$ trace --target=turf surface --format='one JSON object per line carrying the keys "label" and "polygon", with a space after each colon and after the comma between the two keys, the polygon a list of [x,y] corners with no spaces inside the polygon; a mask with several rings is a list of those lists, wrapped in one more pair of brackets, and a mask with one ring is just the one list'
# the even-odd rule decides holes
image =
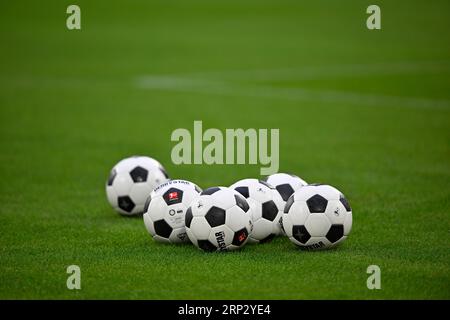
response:
{"label": "turf surface", "polygon": [[[382,31],[370,31],[365,28],[367,1],[277,1],[169,2],[129,1],[121,5],[105,1],[77,1],[82,11],[82,31],[68,31],[65,27],[67,1],[32,2],[19,0],[0,3],[0,31],[2,42],[0,72],[0,298],[34,298],[241,299],[347,299],[450,298],[450,80],[449,3],[445,1],[376,1],[382,9]],[[135,154],[151,155],[164,163],[172,177],[193,180],[201,186],[228,185],[241,178],[259,175],[259,166],[231,165],[214,166],[172,165],[170,133],[177,127],[192,128],[193,120],[202,120],[205,128],[280,128],[280,171],[294,172],[309,182],[325,182],[344,191],[354,211],[354,227],[348,240],[336,250],[321,252],[300,252],[284,237],[265,245],[249,245],[239,252],[206,255],[190,245],[172,246],[155,243],[148,235],[140,218],[126,218],[116,215],[106,202],[104,184],[110,168],[121,158]],[[69,291],[66,287],[66,266],[74,264],[81,266],[82,290]],[[366,268],[373,263],[381,267],[382,290],[368,290]]]}

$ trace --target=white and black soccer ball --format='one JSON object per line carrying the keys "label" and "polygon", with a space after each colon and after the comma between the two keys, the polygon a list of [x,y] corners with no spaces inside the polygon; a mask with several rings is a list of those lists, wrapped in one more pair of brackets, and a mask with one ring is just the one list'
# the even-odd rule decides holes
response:
{"label": "white and black soccer ball", "polygon": [[237,192],[229,188],[223,187],[211,187],[203,191],[200,195],[191,205],[186,214],[185,222],[187,235],[193,244],[205,251],[225,251],[238,249],[245,245],[252,231],[252,223],[249,210],[251,210],[247,202],[243,196]]}
{"label": "white and black soccer ball", "polygon": [[276,235],[280,234],[280,219],[282,215],[284,207],[284,203],[278,192],[270,185],[264,181],[256,179],[244,179],[235,183],[230,187],[238,192],[247,199],[250,207],[253,225],[253,230],[249,241],[255,243],[263,243],[272,240]]}
{"label": "white and black soccer ball", "polygon": [[[286,202],[293,193],[303,186],[308,185],[305,181],[299,177],[295,175],[286,173],[277,173],[269,176],[263,179],[277,190],[284,201],[283,208]],[[280,223],[281,234],[285,234],[282,223],[282,217]]]}
{"label": "white and black soccer ball", "polygon": [[152,158],[144,156],[134,156],[122,160],[115,165],[112,169],[106,184],[106,192],[108,201],[115,210],[121,214],[126,215],[135,215],[143,212],[145,203],[149,195],[155,187],[169,179],[167,172],[159,162]]}
{"label": "white and black soccer ball", "polygon": [[185,218],[187,210],[192,202],[199,197],[201,190],[196,184],[185,180],[171,180],[156,187],[149,196],[145,205],[143,218],[146,227],[148,231],[156,241],[176,243],[189,242],[185,229]]}
{"label": "white and black soccer ball", "polygon": [[305,181],[299,177],[295,175],[284,173],[278,173],[268,176],[262,180],[265,181],[275,188],[279,193],[285,203],[293,193],[303,186],[308,185]]}
{"label": "white and black soccer ball", "polygon": [[286,234],[293,243],[304,249],[313,250],[330,248],[335,246],[344,241],[350,233],[352,226],[352,211],[348,202],[342,193],[334,187],[327,185],[309,185],[301,188],[294,193],[287,201],[284,211],[282,223]]}

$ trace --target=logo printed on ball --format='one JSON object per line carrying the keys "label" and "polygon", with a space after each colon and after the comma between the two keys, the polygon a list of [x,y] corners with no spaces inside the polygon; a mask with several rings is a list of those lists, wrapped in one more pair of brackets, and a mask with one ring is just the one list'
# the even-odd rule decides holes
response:
{"label": "logo printed on ball", "polygon": [[176,192],[172,192],[170,193],[169,194],[169,200],[177,200],[178,198],[178,193]]}
{"label": "logo printed on ball", "polygon": [[220,251],[226,250],[225,239],[225,233],[222,231],[218,232],[215,233],[215,234],[219,249]]}
{"label": "logo printed on ball", "polygon": [[337,216],[339,216],[340,213],[339,208],[340,207],[336,207],[335,211],[334,209],[334,214]]}

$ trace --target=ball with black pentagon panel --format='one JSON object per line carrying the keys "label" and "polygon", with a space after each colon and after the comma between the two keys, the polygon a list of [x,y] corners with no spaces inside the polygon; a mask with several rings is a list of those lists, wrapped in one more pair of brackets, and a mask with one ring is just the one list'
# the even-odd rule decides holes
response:
{"label": "ball with black pentagon panel", "polygon": [[276,235],[280,234],[280,223],[279,221],[282,215],[284,207],[284,203],[278,192],[270,185],[264,181],[256,179],[244,179],[235,183],[230,187],[238,192],[244,197],[245,197],[251,209],[251,214],[253,226],[253,231],[248,242],[257,243],[263,243],[271,241]]}
{"label": "ball with black pentagon panel", "polygon": [[171,180],[156,187],[149,196],[145,205],[143,219],[148,232],[150,233],[154,240],[161,242],[176,243],[189,242],[185,228],[185,217],[190,204],[199,197],[201,190],[197,185],[189,181],[183,180]]}
{"label": "ball with black pentagon panel", "polygon": [[285,203],[291,195],[296,191],[303,186],[308,185],[305,181],[299,177],[295,175],[286,173],[277,173],[266,177],[264,180],[271,185],[278,191],[282,198]]}
{"label": "ball with black pentagon panel", "polygon": [[[283,208],[286,202],[293,193],[303,186],[307,185],[306,181],[295,175],[286,173],[276,173],[271,175],[264,178],[263,180],[273,186],[278,192],[282,198],[284,203]],[[280,220],[280,228],[281,234],[285,235],[282,223],[282,217]]]}
{"label": "ball with black pentagon panel", "polygon": [[348,236],[352,227],[352,210],[346,198],[340,191],[333,187],[328,185],[307,185],[297,190],[288,200],[285,207],[282,221],[285,232],[291,241],[302,249],[311,250],[325,249],[334,247],[343,242]]}
{"label": "ball with black pentagon panel", "polygon": [[155,187],[164,182],[170,180],[167,172],[161,164],[156,160],[152,158],[144,156],[133,156],[122,160],[115,165],[112,169],[106,184],[106,190],[107,198],[112,207],[119,213],[123,215],[131,215],[142,214],[145,203],[149,195]]}
{"label": "ball with black pentagon panel", "polygon": [[244,246],[252,232],[251,210],[245,198],[240,194],[232,189],[224,187],[211,187],[203,191],[200,195],[191,205],[186,214],[185,224],[187,234],[192,243],[202,250],[207,252],[236,250]]}

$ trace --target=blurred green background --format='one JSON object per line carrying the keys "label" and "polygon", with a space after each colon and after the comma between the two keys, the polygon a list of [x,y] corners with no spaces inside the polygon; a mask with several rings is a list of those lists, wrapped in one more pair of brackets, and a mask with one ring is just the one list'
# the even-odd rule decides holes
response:
{"label": "blurred green background", "polygon": [[[4,299],[119,299],[400,299],[450,299],[450,40],[449,1],[376,1],[381,8],[382,30],[367,30],[366,25],[368,1],[75,1],[81,8],[81,30],[66,29],[66,8],[72,1],[16,1],[0,3],[0,177],[0,297]],[[190,179],[204,188],[214,185],[228,185],[241,178],[259,176],[260,165],[174,165],[170,160],[172,130],[182,127],[192,130],[193,120],[202,120],[204,128],[280,128],[280,171],[293,172],[309,182],[321,182],[334,185],[347,195],[354,211],[354,228],[348,240],[336,250],[321,252],[300,252],[284,237],[265,245],[247,245],[242,251],[224,254],[204,254],[192,246],[169,246],[156,243],[149,237],[140,218],[124,218],[116,214],[106,201],[104,186],[109,170],[119,159],[136,154],[150,155],[163,163],[173,178]],[[81,266],[82,290],[69,291],[66,287],[66,266],[74,264]],[[368,290],[366,268],[373,263],[381,267],[382,290]]]}

